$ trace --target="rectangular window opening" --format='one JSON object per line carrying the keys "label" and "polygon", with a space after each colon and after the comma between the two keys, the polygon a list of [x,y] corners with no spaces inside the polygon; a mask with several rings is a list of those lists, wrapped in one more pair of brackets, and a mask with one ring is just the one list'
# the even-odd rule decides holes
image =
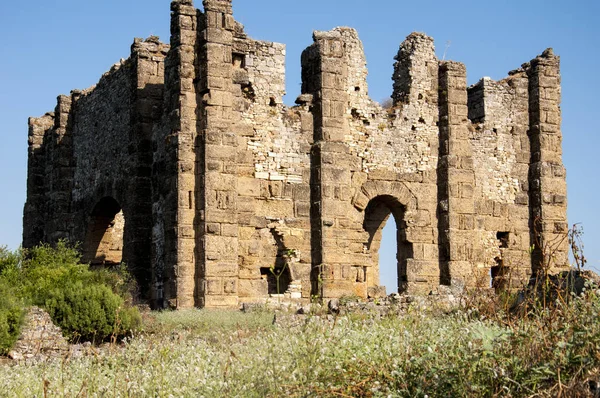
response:
{"label": "rectangular window opening", "polygon": [[245,54],[239,53],[233,53],[232,56],[232,63],[235,68],[239,68],[242,69],[246,67],[245,58]]}
{"label": "rectangular window opening", "polygon": [[502,248],[508,248],[509,246],[509,232],[497,232],[496,237],[499,242],[500,242],[499,247]]}

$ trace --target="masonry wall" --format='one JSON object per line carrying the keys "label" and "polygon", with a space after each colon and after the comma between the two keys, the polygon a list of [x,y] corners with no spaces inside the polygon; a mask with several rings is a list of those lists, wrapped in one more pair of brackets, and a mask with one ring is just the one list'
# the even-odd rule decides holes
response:
{"label": "masonry wall", "polygon": [[530,141],[528,136],[529,126],[528,78],[522,69],[512,73],[509,77],[498,82],[485,78],[469,89],[469,116],[472,122],[470,138],[473,147],[475,176],[476,180],[475,189],[478,236],[478,241],[482,243],[483,248],[477,261],[478,278],[483,279],[487,278],[491,267],[504,266],[516,280],[523,280],[531,270],[531,258],[529,250],[531,246],[529,206],[529,185]]}
{"label": "masonry wall", "polygon": [[[122,211],[125,223],[112,242],[106,242],[122,255],[117,262],[123,261],[131,265],[131,270],[137,277],[144,296],[149,289],[150,273],[150,242],[152,223],[150,202],[151,190],[152,146],[151,127],[162,104],[163,60],[166,51],[164,45],[152,38],[144,42],[137,40],[132,47],[132,57],[113,66],[94,87],[83,91],[75,90],[68,96],[59,96],[56,113],[30,120],[30,146],[29,193],[34,192],[26,204],[24,232],[24,247],[30,247],[41,242],[55,242],[60,239],[82,243],[84,261],[94,262],[102,242],[92,237],[95,214],[103,214],[102,205],[108,197],[116,203],[116,211]],[[109,215],[111,223],[116,213]]]}
{"label": "masonry wall", "polygon": [[[239,120],[234,126],[238,141],[237,166],[239,241],[239,270],[238,295],[241,300],[251,300],[256,297],[266,297],[270,294],[288,294],[297,298],[301,296],[310,297],[310,160],[309,155],[312,138],[312,117],[306,105],[289,108],[283,105],[283,96],[285,92],[285,45],[253,40],[247,37],[240,26],[234,37],[233,50],[234,112],[240,112]],[[282,274],[279,289],[274,282],[272,271]]]}
{"label": "masonry wall", "polygon": [[445,285],[502,287],[511,281],[525,281],[553,252],[555,270],[566,265],[566,196],[565,173],[561,160],[558,58],[548,51],[497,83],[487,78],[467,89],[465,65],[436,59],[433,39],[419,32],[407,36],[395,58],[391,106],[384,108],[368,96],[366,58],[356,30],[347,27],[313,34],[314,43],[302,53],[302,92],[293,107],[285,107],[285,45],[251,39],[233,16],[231,0],[204,0],[202,12],[189,0],[172,2],[170,46],[152,38],[134,41],[131,57],[112,68],[94,88],[59,97],[56,112],[30,119],[28,197],[24,213],[24,246],[62,238],[90,243],[90,224],[101,238],[88,249],[92,261],[122,257],[134,271],[145,295],[155,307],[234,307],[242,303],[285,299],[306,301],[315,295],[325,298],[354,294],[366,298],[387,294],[379,279],[379,251],[383,226],[393,216],[397,226],[397,261],[398,291],[427,294]]}

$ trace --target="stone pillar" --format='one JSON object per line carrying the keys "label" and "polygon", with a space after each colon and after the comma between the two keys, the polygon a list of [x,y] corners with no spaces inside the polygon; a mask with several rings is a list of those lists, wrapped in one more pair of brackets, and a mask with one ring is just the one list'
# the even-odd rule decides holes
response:
{"label": "stone pillar", "polygon": [[566,213],[566,172],[562,160],[562,142],[560,100],[561,95],[559,67],[560,63],[559,57],[554,55],[552,49],[547,49],[542,55],[532,60],[527,70],[529,81],[530,142],[531,146],[530,181],[531,236],[534,249],[532,256],[532,268],[534,273],[544,268],[550,270],[568,267],[568,242],[567,235],[568,227]]}
{"label": "stone pillar", "polygon": [[465,65],[454,62],[441,62],[439,72],[439,90],[440,128],[439,186],[438,195],[439,201],[438,218],[441,276],[442,285],[457,282],[472,283],[472,265],[478,248],[474,232],[475,225],[474,220],[475,215],[473,193],[475,181],[472,148],[469,141],[466,72]]}
{"label": "stone pillar", "polygon": [[239,114],[233,111],[233,84],[232,47],[235,24],[232,13],[231,0],[204,0],[204,8],[203,29],[200,33],[198,95],[201,100],[199,110],[198,127],[200,132],[198,160],[199,169],[198,178],[202,190],[200,194],[199,207],[203,219],[196,226],[202,243],[196,252],[200,259],[198,285],[198,304],[203,307],[238,306],[238,239],[236,158],[238,142],[232,126]]}
{"label": "stone pillar", "polygon": [[166,305],[176,308],[189,308],[195,306],[195,283],[196,271],[195,246],[196,246],[194,225],[197,212],[195,208],[196,176],[196,155],[195,140],[197,135],[196,124],[196,97],[194,81],[196,77],[196,57],[198,12],[190,0],[179,0],[171,2],[171,46],[165,62],[163,121],[154,133],[157,150],[154,157],[153,183],[154,251],[153,255],[157,305]]}
{"label": "stone pillar", "polygon": [[47,197],[48,203],[48,220],[47,229],[49,233],[46,237],[47,242],[54,243],[61,239],[71,240],[71,231],[73,227],[73,217],[70,211],[71,205],[74,165],[72,136],[71,132],[72,108],[79,94],[76,92],[71,96],[62,95],[58,97],[55,114],[53,134],[50,143],[49,164],[47,164],[46,174],[50,181]]}
{"label": "stone pillar", "polygon": [[46,193],[47,185],[45,172],[46,164],[46,157],[49,134],[54,125],[54,114],[48,114],[40,118],[30,118],[28,122],[29,126],[28,141],[28,163],[27,186],[27,200],[24,209],[23,248],[30,248],[44,241],[45,237],[45,229],[47,209],[46,208]]}
{"label": "stone pillar", "polygon": [[131,57],[134,67],[133,77],[135,84],[129,151],[131,164],[129,170],[132,176],[129,188],[125,193],[130,210],[128,216],[124,239],[127,244],[123,248],[123,259],[138,282],[142,297],[149,298],[150,283],[152,278],[151,261],[152,263],[151,249],[153,224],[152,203],[153,127],[159,123],[162,111],[164,89],[164,59],[169,46],[161,43],[157,37],[151,37],[146,40],[135,39],[131,49]]}
{"label": "stone pillar", "polygon": [[[433,159],[438,159],[440,142],[439,125],[439,62],[436,56],[433,39],[421,33],[411,33],[401,44],[395,59],[393,79],[394,83],[392,97],[394,105],[395,124],[400,128],[398,135],[408,134],[408,142],[418,147],[426,147],[429,151],[422,153],[413,153],[413,161],[418,162],[412,175],[400,175],[395,178],[405,181],[407,188],[417,196],[417,209],[408,209],[403,218],[407,228],[398,230],[398,254],[404,253],[403,258],[398,258],[399,265],[400,290],[410,293],[426,294],[438,287],[440,283],[439,242],[435,215],[438,208],[438,174],[435,169],[422,166],[424,157],[431,158],[431,166],[438,166]],[[406,148],[398,148],[400,152]],[[372,172],[370,178],[374,177]]]}
{"label": "stone pillar", "polygon": [[196,158],[195,143],[197,131],[196,126],[196,109],[197,105],[195,88],[193,83],[196,76],[195,62],[197,41],[197,16],[198,12],[190,0],[172,3],[172,28],[175,41],[172,45],[172,50],[179,61],[179,117],[180,123],[178,135],[178,147],[177,158],[178,172],[177,251],[177,308],[189,308],[195,305],[195,286],[196,268],[194,251],[196,246],[194,225],[196,213],[194,202],[196,188],[195,163]]}
{"label": "stone pillar", "polygon": [[303,88],[314,91],[313,113],[314,117],[314,142],[311,154],[311,213],[313,256],[313,293],[318,294],[325,298],[336,297],[353,292],[354,284],[352,280],[343,276],[344,266],[353,260],[338,243],[348,233],[340,223],[352,209],[348,198],[342,193],[348,191],[351,184],[351,168],[352,160],[343,136],[349,131],[346,115],[348,100],[347,80],[348,68],[344,43],[341,29],[328,32],[314,32],[314,44],[303,54]]}

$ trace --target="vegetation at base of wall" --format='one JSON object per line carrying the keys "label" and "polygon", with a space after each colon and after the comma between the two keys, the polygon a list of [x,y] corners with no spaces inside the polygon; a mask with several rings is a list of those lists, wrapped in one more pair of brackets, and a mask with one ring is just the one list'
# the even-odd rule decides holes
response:
{"label": "vegetation at base of wall", "polygon": [[53,320],[57,321],[64,334],[73,340],[94,341],[102,341],[109,337],[119,337],[137,327],[140,322],[139,314],[135,308],[131,307],[125,308],[123,299],[105,285],[99,284],[84,285],[81,281],[77,282],[49,292],[45,301],[44,306]]}
{"label": "vegetation at base of wall", "polygon": [[507,314],[492,318],[484,317],[473,308],[465,308],[436,317],[414,309],[404,316],[376,317],[338,316],[335,320],[307,315],[288,326],[273,324],[273,314],[266,311],[250,312],[196,310],[145,314],[144,331],[118,345],[113,345],[82,358],[72,358],[52,364],[22,364],[0,367],[0,388],[12,396],[42,396],[44,392],[49,396],[175,396],[240,397],[467,397],[500,396],[523,397],[590,396],[600,378],[600,292],[589,288],[585,294],[568,302],[520,316]]}
{"label": "vegetation at base of wall", "polygon": [[8,283],[0,277],[0,355],[5,355],[17,340],[24,314],[24,308],[22,300],[16,297],[15,293]]}
{"label": "vegetation at base of wall", "polygon": [[[15,311],[15,306],[19,308],[20,318],[11,317],[6,328],[11,330],[11,335],[18,334],[25,305],[37,305],[47,310],[56,324],[62,328],[64,336],[75,341],[88,341],[101,342],[110,338],[117,339],[128,335],[139,326],[141,319],[138,309],[131,305],[132,299],[130,293],[133,283],[123,267],[112,270],[93,270],[87,265],[81,264],[78,250],[60,241],[56,246],[43,245],[24,251],[9,252],[6,248],[0,248],[0,284],[10,286],[11,296],[16,300],[10,308]],[[14,342],[14,336],[9,340],[3,337],[0,331],[0,347],[10,347]],[[0,300],[0,312],[9,305]]]}
{"label": "vegetation at base of wall", "polygon": [[20,252],[13,252],[4,247],[0,246],[0,355],[5,355],[13,345],[18,337],[23,319],[25,309],[23,301],[15,288],[20,281],[18,269],[21,257]]}

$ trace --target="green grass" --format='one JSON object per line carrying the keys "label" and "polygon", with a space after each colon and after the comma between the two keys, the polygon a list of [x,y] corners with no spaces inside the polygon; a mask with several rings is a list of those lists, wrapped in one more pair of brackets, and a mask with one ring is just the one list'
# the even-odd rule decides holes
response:
{"label": "green grass", "polygon": [[595,292],[588,292],[585,297],[547,309],[532,310],[527,316],[513,317],[500,314],[488,319],[466,309],[450,314],[435,316],[414,311],[404,316],[379,319],[372,317],[340,316],[334,323],[319,317],[307,316],[304,321],[290,327],[273,326],[273,314],[265,311],[246,314],[235,311],[196,310],[144,314],[144,330],[124,343],[92,356],[41,364],[0,366],[0,395],[22,397],[40,396],[189,397],[323,397],[335,396],[390,397],[585,396],[588,379],[598,380],[600,361],[600,301]]}

